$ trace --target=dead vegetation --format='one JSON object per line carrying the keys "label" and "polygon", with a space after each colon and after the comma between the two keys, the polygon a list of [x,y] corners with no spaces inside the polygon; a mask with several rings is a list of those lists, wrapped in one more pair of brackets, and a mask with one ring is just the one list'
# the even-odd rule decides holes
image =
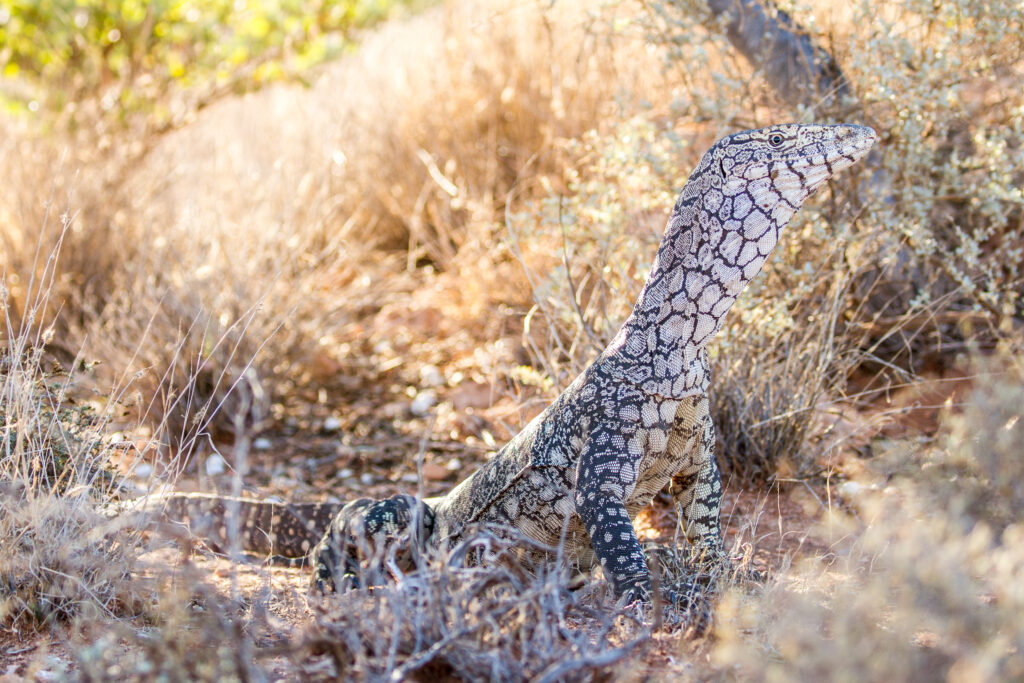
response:
{"label": "dead vegetation", "polygon": [[[1021,275],[1024,265],[1021,10],[1015,3],[893,2],[786,6],[838,60],[852,95],[808,106],[779,100],[730,45],[702,2],[570,6],[497,1],[437,7],[366,37],[359,51],[317,72],[308,91],[283,85],[213,105],[189,126],[155,141],[146,157],[78,149],[15,121],[0,137],[0,242],[6,329],[0,354],[0,548],[0,630],[15,642],[57,633],[61,665],[0,641],[18,674],[70,667],[75,677],[212,680],[308,677],[589,680],[616,677],[893,680],[1008,680],[1023,676],[1020,585]],[[148,540],[109,523],[102,505],[177,480],[179,486],[240,490],[254,481],[277,493],[320,497],[446,489],[532,416],[599,352],[633,304],[676,192],[707,145],[726,131],[810,118],[867,122],[883,135],[876,157],[834,182],[798,215],[765,272],[738,301],[715,345],[713,399],[723,467],[733,487],[771,485],[779,510],[766,502],[729,520],[746,528],[735,552],[750,555],[774,526],[780,551],[753,561],[771,575],[765,587],[728,581],[709,615],[665,615],[665,622],[618,611],[595,581],[580,591],[551,566],[527,573],[499,564],[430,566],[397,585],[312,604],[270,579],[239,585],[239,565],[213,569],[216,586],[199,587],[205,564],[140,564]],[[973,393],[948,405],[888,403],[933,374],[966,377]],[[660,507],[649,536],[669,543],[674,516]],[[942,428],[907,429],[924,410],[941,416]],[[669,562],[668,581],[687,582],[682,565]],[[780,509],[802,507],[799,528]]]}

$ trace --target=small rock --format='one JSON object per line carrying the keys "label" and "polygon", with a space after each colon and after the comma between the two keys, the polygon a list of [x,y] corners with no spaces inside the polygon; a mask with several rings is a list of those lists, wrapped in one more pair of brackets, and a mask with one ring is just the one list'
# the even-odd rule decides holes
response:
{"label": "small rock", "polygon": [[449,470],[444,466],[438,463],[425,463],[422,467],[422,474],[425,479],[432,481],[440,481],[446,479],[450,474]]}
{"label": "small rock", "polygon": [[448,471],[453,472],[459,471],[462,467],[461,459],[457,458],[451,458],[445,466]]}
{"label": "small rock", "polygon": [[383,405],[380,410],[382,415],[387,418],[393,418],[405,416],[406,402],[393,401]]}
{"label": "small rock", "polygon": [[271,439],[264,437],[258,437],[253,442],[253,448],[257,450],[264,451],[271,449],[272,444]]}
{"label": "small rock", "polygon": [[437,402],[437,394],[432,390],[425,390],[418,393],[411,403],[410,410],[414,416],[425,416],[429,411]]}
{"label": "small rock", "polygon": [[214,453],[207,458],[205,462],[205,471],[208,476],[216,476],[222,474],[226,471],[227,464],[224,458],[218,453]]}
{"label": "small rock", "polygon": [[331,417],[326,418],[323,424],[323,431],[328,433],[338,431],[342,425],[341,420],[333,416],[329,416]]}
{"label": "small rock", "polygon": [[840,496],[849,500],[857,497],[864,487],[859,483],[852,481],[847,481],[840,484],[837,488],[837,490]]}
{"label": "small rock", "polygon": [[343,468],[336,473],[336,477],[342,479],[346,479],[351,477],[354,475],[354,471],[349,468]]}
{"label": "small rock", "polygon": [[426,365],[420,368],[420,378],[423,385],[430,387],[442,386],[445,382],[444,378],[440,370],[435,365]]}
{"label": "small rock", "polygon": [[363,473],[360,477],[360,482],[364,485],[372,485],[375,481],[375,477],[371,474],[367,473]]}
{"label": "small rock", "polygon": [[153,466],[148,463],[141,463],[134,468],[133,474],[136,478],[145,479],[150,477],[153,472]]}
{"label": "small rock", "polygon": [[409,473],[403,474],[400,478],[401,482],[412,483],[416,483],[419,481],[419,477],[416,474]]}

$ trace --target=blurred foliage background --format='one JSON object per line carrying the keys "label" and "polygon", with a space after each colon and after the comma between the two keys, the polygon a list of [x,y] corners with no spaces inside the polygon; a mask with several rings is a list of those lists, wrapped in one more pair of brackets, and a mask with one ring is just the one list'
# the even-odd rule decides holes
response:
{"label": "blurred foliage background", "polygon": [[98,117],[112,125],[143,124],[153,130],[181,124],[213,98],[224,93],[240,93],[283,78],[301,78],[309,67],[336,56],[351,45],[351,34],[387,18],[401,0],[294,0],[272,1],[233,0],[140,2],[132,0],[42,0],[5,2],[0,8],[0,71],[6,79],[0,91],[8,108],[40,111],[62,127],[80,129]]}

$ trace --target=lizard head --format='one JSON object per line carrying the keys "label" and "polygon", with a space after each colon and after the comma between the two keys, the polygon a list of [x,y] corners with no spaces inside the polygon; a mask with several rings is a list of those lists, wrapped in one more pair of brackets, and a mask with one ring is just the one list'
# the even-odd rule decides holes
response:
{"label": "lizard head", "polygon": [[741,132],[723,138],[710,149],[700,164],[710,166],[710,184],[727,197],[735,197],[742,193],[749,194],[754,206],[776,218],[776,222],[784,224],[811,194],[836,173],[850,166],[868,152],[878,138],[872,128],[856,125],[784,124],[767,128]]}
{"label": "lizard head", "polygon": [[781,230],[812,193],[836,173],[864,157],[878,138],[871,128],[855,125],[786,124],[732,134],[716,142],[704,155],[678,197],[648,279],[631,316],[603,354],[609,370],[652,393],[679,398],[701,391],[708,381],[701,354],[741,291],[758,273],[777,244]]}
{"label": "lizard head", "polygon": [[866,155],[878,137],[871,128],[855,125],[784,124],[762,129],[740,132],[721,139],[706,152],[678,199],[662,245],[670,249],[665,264],[672,272],[668,285],[670,295],[683,296],[697,321],[692,342],[702,344],[718,329],[723,315],[749,281],[756,276],[775,247],[781,231],[807,198],[833,175]]}

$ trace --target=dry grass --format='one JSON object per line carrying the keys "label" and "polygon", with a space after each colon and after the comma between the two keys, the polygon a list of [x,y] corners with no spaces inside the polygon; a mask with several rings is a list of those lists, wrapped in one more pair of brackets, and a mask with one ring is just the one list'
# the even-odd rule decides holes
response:
{"label": "dry grass", "polygon": [[132,561],[134,540],[131,534],[109,535],[96,504],[110,498],[117,485],[105,468],[108,448],[105,431],[110,416],[82,407],[70,407],[66,394],[69,379],[44,372],[44,346],[54,332],[31,322],[40,320],[46,311],[53,270],[52,261],[41,269],[41,279],[27,283],[31,301],[22,319],[11,319],[6,290],[0,291],[0,303],[4,304],[7,336],[0,352],[0,514],[0,544],[6,550],[0,557],[0,623],[13,632],[31,631],[34,627],[49,626],[74,616],[87,615],[93,618],[123,610],[133,601],[122,585]]}
{"label": "dry grass", "polygon": [[888,486],[864,487],[850,502],[849,512],[838,512],[835,526],[851,535],[837,546],[834,561],[807,563],[802,570],[783,577],[756,599],[735,594],[718,610],[720,640],[712,657],[723,672],[741,672],[746,679],[767,680],[838,678],[845,680],[1016,680],[1024,674],[1021,583],[1024,559],[1021,547],[1020,474],[1022,355],[1008,349],[978,365],[980,383],[962,413],[950,417],[938,440],[909,448],[912,456],[890,454],[882,468],[895,477]]}
{"label": "dry grass", "polygon": [[[882,134],[878,155],[839,178],[799,215],[769,266],[737,304],[714,348],[714,399],[723,466],[734,484],[799,478],[819,499],[824,552],[777,562],[767,587],[727,584],[705,640],[672,624],[658,631],[611,606],[599,583],[575,593],[558,572],[440,565],[383,590],[338,598],[307,619],[311,630],[293,638],[268,593],[227,591],[186,590],[188,571],[139,602],[137,535],[113,528],[99,512],[117,491],[108,466],[120,438],[165,457],[149,486],[216,448],[228,455],[237,489],[249,471],[249,439],[262,429],[293,435],[365,399],[377,412],[353,414],[346,450],[377,429],[433,443],[469,438],[482,452],[533,414],[593,358],[626,315],[642,283],[675,193],[706,146],[729,130],[812,116],[806,107],[776,100],[703,15],[703,4],[616,3],[606,7],[496,1],[445,5],[368,37],[358,54],[322,69],[307,90],[281,86],[214,105],[193,124],[156,142],[140,163],[129,150],[81,150],[14,124],[0,137],[0,248],[6,328],[0,362],[3,451],[0,455],[0,544],[15,551],[0,559],[0,628],[10,636],[42,627],[68,635],[67,648],[82,676],[260,679],[291,671],[316,676],[594,679],[616,675],[874,680],[913,679],[1003,680],[1022,677],[1021,599],[1020,350],[1006,347],[1019,334],[1024,260],[1021,11],[1015,3],[994,3],[980,15],[971,3],[900,1],[789,8],[840,61],[856,98],[819,107],[814,118],[869,122]],[[975,394],[946,413],[944,431],[913,438],[855,469],[822,413],[831,407],[862,408],[923,370],[961,368],[970,354]],[[439,403],[424,416],[409,413],[409,400],[430,390]],[[854,473],[864,478],[839,489],[816,478]],[[388,465],[378,453],[344,461],[349,466]],[[411,470],[411,452],[384,487]],[[666,577],[685,583],[681,564]]]}
{"label": "dry grass", "polygon": [[[316,650],[329,652],[340,676],[384,680],[402,680],[423,670],[471,679],[535,680],[586,680],[628,658],[651,636],[636,613],[620,613],[605,595],[598,597],[570,592],[567,578],[549,566],[526,569],[503,562],[515,556],[516,544],[486,535],[454,550],[450,559],[381,590],[340,596],[321,605],[306,643]],[[482,565],[466,566],[466,556],[484,547]]]}

